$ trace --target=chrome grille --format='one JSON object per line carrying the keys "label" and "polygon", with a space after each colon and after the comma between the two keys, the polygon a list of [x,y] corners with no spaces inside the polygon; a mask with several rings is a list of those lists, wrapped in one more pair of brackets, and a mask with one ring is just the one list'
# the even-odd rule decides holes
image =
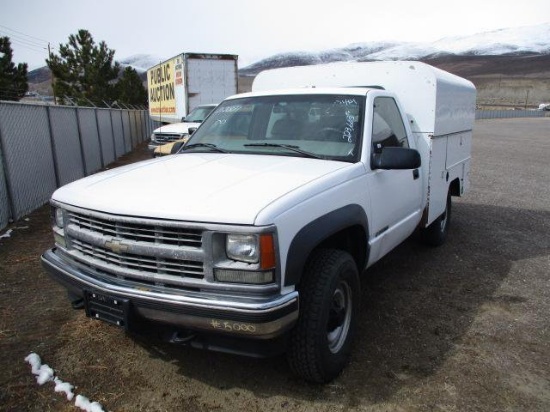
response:
{"label": "chrome grille", "polygon": [[207,272],[203,247],[205,232],[201,229],[186,226],[179,222],[127,217],[71,209],[66,211],[67,222],[64,230],[67,241],[66,253],[79,263],[93,268],[95,273],[146,285],[158,285],[185,290],[199,287],[208,283],[205,278]]}
{"label": "chrome grille", "polygon": [[162,144],[172,142],[180,139],[182,138],[187,134],[177,134],[159,133],[155,133],[155,139],[157,143]]}
{"label": "chrome grille", "polygon": [[134,270],[154,274],[161,274],[200,279],[204,277],[203,262],[176,259],[142,256],[125,253],[118,254],[107,249],[89,244],[73,238],[71,244],[73,249],[76,250],[86,257],[96,259],[109,265],[113,265],[119,268]]}
{"label": "chrome grille", "polygon": [[176,246],[182,246],[200,248],[202,247],[202,231],[195,229],[181,228],[133,223],[110,220],[69,212],[69,223],[76,226],[80,229],[85,229],[106,237],[115,237],[118,239]]}

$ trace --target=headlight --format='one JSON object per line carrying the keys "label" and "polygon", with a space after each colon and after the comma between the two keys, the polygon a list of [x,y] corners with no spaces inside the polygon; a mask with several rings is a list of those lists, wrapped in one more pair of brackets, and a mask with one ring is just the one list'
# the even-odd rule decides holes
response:
{"label": "headlight", "polygon": [[[224,256],[219,256],[220,262],[214,269],[214,277],[216,281],[221,282],[262,285],[275,282],[276,278],[276,253],[274,233],[264,233],[262,234],[225,234],[225,252]],[[223,254],[223,248],[217,249]],[[227,262],[227,258],[233,261],[234,262]]]}
{"label": "headlight", "polygon": [[258,235],[228,234],[226,240],[226,250],[227,256],[231,259],[248,263],[257,263],[259,259]]}
{"label": "headlight", "polygon": [[156,142],[155,135],[154,133],[153,133],[150,138],[152,142]]}
{"label": "headlight", "polygon": [[63,210],[59,208],[56,208],[54,214],[55,223],[59,228],[63,228],[64,226],[63,214]]}

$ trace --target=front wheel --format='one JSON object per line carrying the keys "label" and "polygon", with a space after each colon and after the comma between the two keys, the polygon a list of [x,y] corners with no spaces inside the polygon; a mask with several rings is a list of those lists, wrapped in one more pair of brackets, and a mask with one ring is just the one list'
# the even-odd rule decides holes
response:
{"label": "front wheel", "polygon": [[428,245],[434,247],[442,245],[446,239],[450,224],[451,216],[451,196],[449,192],[447,196],[446,208],[443,214],[440,216],[427,227],[422,229],[421,233],[423,242]]}
{"label": "front wheel", "polygon": [[315,251],[307,263],[300,286],[300,314],[298,322],[291,334],[288,358],[291,369],[298,375],[308,381],[318,383],[328,382],[338,376],[348,362],[353,338],[355,333],[360,301],[360,288],[357,267],[352,257],[344,251],[328,249]]}

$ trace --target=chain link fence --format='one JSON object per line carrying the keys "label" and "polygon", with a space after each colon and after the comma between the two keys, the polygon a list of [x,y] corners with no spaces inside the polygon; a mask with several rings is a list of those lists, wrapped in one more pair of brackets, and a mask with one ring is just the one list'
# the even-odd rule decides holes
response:
{"label": "chain link fence", "polygon": [[55,106],[40,106],[29,104],[6,102],[0,102],[0,229],[4,228],[10,221],[19,219],[47,202],[55,189],[65,184],[94,173],[135,148],[138,144],[148,139],[153,129],[159,126],[150,120],[147,111]]}

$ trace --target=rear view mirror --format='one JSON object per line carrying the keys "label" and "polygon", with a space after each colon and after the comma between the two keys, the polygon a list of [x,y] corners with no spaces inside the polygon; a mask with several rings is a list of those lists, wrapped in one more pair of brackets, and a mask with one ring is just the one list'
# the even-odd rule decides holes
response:
{"label": "rear view mirror", "polygon": [[378,153],[373,153],[371,159],[371,169],[376,170],[376,169],[393,170],[415,169],[421,166],[421,158],[419,152],[415,149],[396,147],[385,147]]}
{"label": "rear view mirror", "polygon": [[197,130],[197,127],[192,127],[188,128],[188,134],[191,135]]}

